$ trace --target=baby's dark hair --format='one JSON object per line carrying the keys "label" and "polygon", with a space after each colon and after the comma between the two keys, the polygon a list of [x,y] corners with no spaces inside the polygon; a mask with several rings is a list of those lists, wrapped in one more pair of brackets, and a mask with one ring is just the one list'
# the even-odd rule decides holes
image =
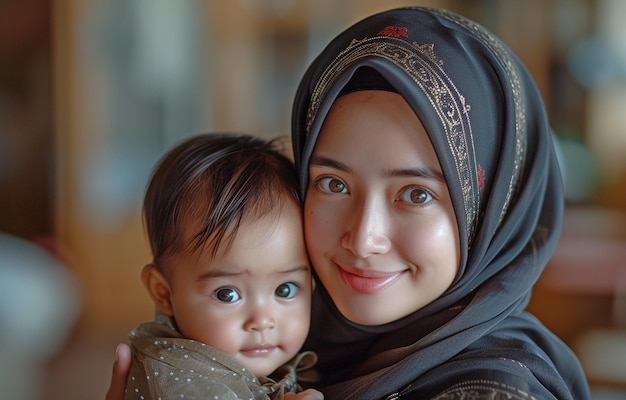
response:
{"label": "baby's dark hair", "polygon": [[297,176],[292,162],[285,154],[278,140],[267,141],[248,135],[229,133],[209,133],[196,136],[177,145],[163,156],[154,169],[146,191],[143,208],[143,214],[154,262],[159,269],[163,258],[179,252],[193,252],[209,247],[214,258],[222,244],[230,247],[244,215],[259,218],[281,210],[284,205],[292,201],[299,205]]}

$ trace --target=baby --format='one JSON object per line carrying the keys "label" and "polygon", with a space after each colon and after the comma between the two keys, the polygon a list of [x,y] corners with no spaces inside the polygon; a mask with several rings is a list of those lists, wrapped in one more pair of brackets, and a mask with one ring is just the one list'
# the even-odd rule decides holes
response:
{"label": "baby", "polygon": [[133,358],[126,389],[126,399],[171,399],[175,398],[230,399],[323,399],[321,393],[311,389],[301,392],[296,380],[296,369],[302,370],[315,363],[315,355],[311,353],[298,354],[309,330],[312,283],[311,271],[302,233],[302,215],[294,166],[276,147],[275,143],[244,135],[214,133],[196,136],[171,149],[159,162],[151,177],[144,201],[144,218],[153,258],[153,262],[142,269],[141,279],[157,308],[157,321],[142,324],[129,334]]}

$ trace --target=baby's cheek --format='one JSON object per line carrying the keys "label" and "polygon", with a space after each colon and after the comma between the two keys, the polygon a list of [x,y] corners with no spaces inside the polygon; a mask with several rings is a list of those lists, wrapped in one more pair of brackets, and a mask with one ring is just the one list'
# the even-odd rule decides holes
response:
{"label": "baby's cheek", "polygon": [[299,351],[303,344],[305,340],[309,330],[310,322],[310,314],[307,309],[303,311],[292,317],[290,327],[285,330],[290,348],[294,354]]}

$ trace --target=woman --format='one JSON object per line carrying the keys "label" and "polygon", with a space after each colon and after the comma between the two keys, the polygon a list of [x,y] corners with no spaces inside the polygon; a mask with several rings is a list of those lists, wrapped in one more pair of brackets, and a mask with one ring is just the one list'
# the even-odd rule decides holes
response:
{"label": "woman", "polygon": [[293,117],[294,154],[303,189],[306,241],[318,282],[313,301],[312,328],[304,348],[318,353],[320,380],[311,384],[329,399],[453,399],[457,398],[590,399],[588,386],[579,363],[567,347],[525,310],[532,288],[553,251],[559,236],[563,204],[562,184],[543,104],[532,79],[518,59],[493,35],[471,21],[448,11],[415,7],[388,11],[369,17],[346,30],[327,46],[306,72],[296,95]]}

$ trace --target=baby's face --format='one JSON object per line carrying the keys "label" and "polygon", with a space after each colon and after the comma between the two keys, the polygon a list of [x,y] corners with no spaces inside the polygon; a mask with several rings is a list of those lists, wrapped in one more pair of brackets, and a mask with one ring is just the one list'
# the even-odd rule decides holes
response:
{"label": "baby's face", "polygon": [[257,376],[267,375],[292,358],[301,347],[309,330],[312,283],[310,268],[304,244],[300,209],[295,203],[284,206],[280,216],[272,215],[258,220],[244,217],[230,249],[218,253],[216,258],[212,259],[204,252],[199,255],[179,256],[168,260],[172,307],[177,325],[184,336],[210,345],[233,356]]}

